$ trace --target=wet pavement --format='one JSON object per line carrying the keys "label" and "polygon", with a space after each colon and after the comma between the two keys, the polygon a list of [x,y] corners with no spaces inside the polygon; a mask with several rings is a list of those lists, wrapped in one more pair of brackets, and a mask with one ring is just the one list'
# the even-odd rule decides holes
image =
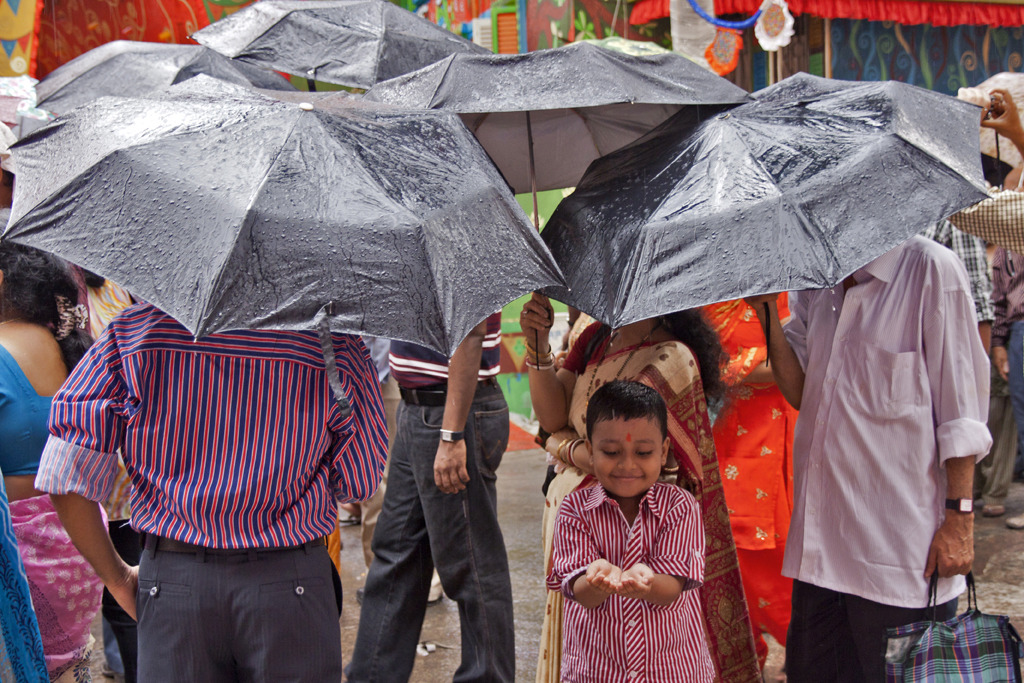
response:
{"label": "wet pavement", "polygon": [[[515,605],[517,682],[534,681],[544,605],[544,591],[540,529],[543,499],[539,491],[545,469],[542,451],[534,450],[507,452],[498,474],[499,512],[509,556]],[[1006,503],[1007,515],[1000,518],[975,518],[976,554],[975,569],[980,607],[985,612],[1009,615],[1019,630],[1024,624],[1024,532],[1006,529],[1005,517],[1024,513],[1024,484],[1013,483]],[[432,683],[450,680],[460,661],[458,609],[455,603],[446,598],[441,603],[428,607],[420,641],[434,645],[430,654],[417,656],[411,682]],[[342,581],[345,594],[341,621],[343,654],[346,663],[351,656],[358,625],[359,606],[355,599],[355,590],[363,584],[365,572],[360,544],[360,527],[342,527]],[[771,642],[772,650],[765,679],[775,680],[783,658],[780,647]],[[103,663],[102,652],[97,651],[93,671],[98,675]],[[105,680],[97,675],[94,680]]]}

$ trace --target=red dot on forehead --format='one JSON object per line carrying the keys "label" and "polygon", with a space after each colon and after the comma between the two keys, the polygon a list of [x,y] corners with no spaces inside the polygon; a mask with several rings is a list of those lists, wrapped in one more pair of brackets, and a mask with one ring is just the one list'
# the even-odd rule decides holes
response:
{"label": "red dot on forehead", "polygon": [[631,435],[632,434],[628,433],[626,435],[626,442],[631,442]]}

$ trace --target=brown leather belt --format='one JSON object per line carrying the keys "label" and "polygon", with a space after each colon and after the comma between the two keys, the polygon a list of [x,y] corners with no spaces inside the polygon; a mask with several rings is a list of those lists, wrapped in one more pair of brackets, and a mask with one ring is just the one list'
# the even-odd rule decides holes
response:
{"label": "brown leather belt", "polygon": [[327,545],[326,537],[321,537],[300,545],[274,547],[229,549],[211,548],[187,543],[164,537],[160,537],[152,534],[146,534],[143,543],[143,547],[154,552],[167,552],[218,555],[244,555],[252,553],[259,553],[278,552],[318,547]]}

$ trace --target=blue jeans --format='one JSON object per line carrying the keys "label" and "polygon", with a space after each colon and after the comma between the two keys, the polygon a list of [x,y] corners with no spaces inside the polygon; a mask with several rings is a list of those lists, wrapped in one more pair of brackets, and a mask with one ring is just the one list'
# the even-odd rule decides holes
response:
{"label": "blue jeans", "polygon": [[446,595],[457,602],[460,616],[462,661],[452,681],[513,682],[515,661],[512,595],[506,550],[497,517],[496,472],[508,443],[508,408],[499,386],[479,385],[465,429],[469,483],[459,494],[443,494],[434,483],[433,467],[444,408],[412,405],[402,400],[398,408],[396,434],[391,448],[387,490],[372,542],[373,559],[367,575],[356,643],[346,674],[350,683],[377,683],[409,681],[426,607],[432,573],[435,563]]}
{"label": "blue jeans", "polygon": [[1011,322],[1010,335],[1007,341],[1007,351],[1009,368],[1008,379],[1010,394],[1015,422],[1018,426],[1018,449],[1015,460],[1014,473],[1020,475],[1024,470],[1024,321]]}

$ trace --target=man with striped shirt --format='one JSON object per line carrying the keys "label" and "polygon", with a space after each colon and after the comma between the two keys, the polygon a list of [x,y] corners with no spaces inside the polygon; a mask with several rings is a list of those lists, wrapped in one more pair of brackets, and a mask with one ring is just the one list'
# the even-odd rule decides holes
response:
{"label": "man with striped shirt", "polygon": [[509,439],[508,407],[495,378],[500,365],[500,312],[478,325],[449,359],[427,349],[403,342],[391,342],[391,369],[401,391],[395,438],[391,445],[388,485],[372,542],[373,558],[366,580],[357,639],[347,674],[349,683],[407,682],[411,673],[426,606],[432,570],[435,564],[445,593],[459,604],[462,662],[452,678],[456,681],[513,682],[515,660],[512,597],[508,561],[496,509],[496,473]]}
{"label": "man with striped shirt", "polygon": [[[341,677],[339,613],[340,594],[323,538],[334,529],[338,502],[368,499],[378,484],[385,461],[386,430],[376,371],[360,338],[332,334],[342,388],[353,408],[347,417],[338,406],[328,382],[321,344],[315,332],[241,331],[211,335],[196,341],[184,327],[151,305],[132,306],[114,319],[54,397],[50,415],[50,432],[35,486],[53,494],[55,506],[73,541],[121,605],[139,621],[139,681],[301,680],[336,681]],[[146,537],[139,568],[129,566],[116,554],[104,527],[98,503],[110,493],[120,452],[131,481],[132,526]]]}
{"label": "man with striped shirt", "polygon": [[[835,288],[792,293],[789,300],[791,318],[783,331],[772,296],[749,299],[762,322],[770,323],[770,364],[783,396],[800,411],[794,438],[794,510],[782,573],[794,579],[791,626],[787,646],[787,672],[790,682],[881,681],[884,677],[885,628],[933,618],[929,605],[929,578],[937,573],[937,618],[952,618],[973,559],[973,473],[975,463],[986,455],[992,443],[986,424],[989,387],[988,360],[980,338],[965,267],[950,250],[917,235],[863,267]],[[765,321],[762,303],[769,304],[769,320]]]}

